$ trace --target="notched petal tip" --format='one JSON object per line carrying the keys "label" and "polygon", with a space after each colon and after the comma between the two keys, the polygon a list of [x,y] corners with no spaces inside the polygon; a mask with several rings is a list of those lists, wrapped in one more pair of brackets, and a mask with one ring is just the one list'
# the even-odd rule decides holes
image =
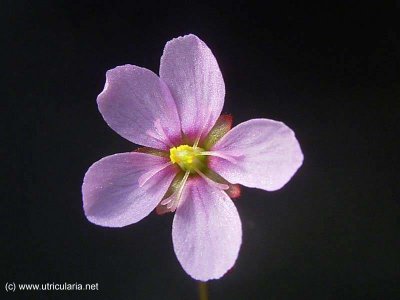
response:
{"label": "notched petal tip", "polygon": [[173,38],[166,43],[164,50],[165,52],[165,50],[170,44],[174,44],[175,42],[190,41],[198,42],[200,45],[200,43],[204,43],[197,35],[190,33],[185,35]]}
{"label": "notched petal tip", "polygon": [[102,91],[98,96],[97,98],[97,102],[98,102],[104,99],[101,97],[100,96],[106,92],[110,86],[110,82],[111,84],[114,79],[114,76],[119,74],[121,72],[126,71],[130,69],[132,70],[139,69],[145,69],[134,65],[126,64],[124,65],[120,65],[106,71],[106,75],[105,76],[106,78],[104,87]]}
{"label": "notched petal tip", "polygon": [[136,144],[159,149],[167,150],[171,143],[171,141],[179,138],[181,134],[181,128],[178,113],[173,99],[168,88],[154,72],[145,68],[127,64],[115,68],[107,71],[105,88],[97,97],[98,108],[107,124],[115,131],[123,137]]}

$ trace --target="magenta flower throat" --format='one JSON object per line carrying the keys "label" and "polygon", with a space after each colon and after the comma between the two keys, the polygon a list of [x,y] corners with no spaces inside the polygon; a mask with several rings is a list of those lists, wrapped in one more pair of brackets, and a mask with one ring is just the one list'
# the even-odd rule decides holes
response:
{"label": "magenta flower throat", "polygon": [[215,57],[205,43],[193,34],[171,40],[166,44],[161,60],[159,76],[147,69],[131,65],[120,66],[108,71],[104,89],[97,98],[98,107],[106,123],[121,136],[136,144],[144,146],[136,151],[108,156],[94,163],[85,175],[82,187],[84,212],[89,221],[95,224],[108,227],[121,227],[138,222],[155,209],[159,214],[175,212],[172,227],[173,246],[177,257],[184,270],[195,279],[203,281],[220,278],[235,264],[242,241],[242,230],[239,215],[231,199],[239,195],[239,185],[271,191],[279,189],[286,184],[302,164],[303,154],[292,130],[282,123],[267,119],[255,119],[244,122],[231,129],[232,121],[229,116],[221,116],[225,93],[224,81]]}

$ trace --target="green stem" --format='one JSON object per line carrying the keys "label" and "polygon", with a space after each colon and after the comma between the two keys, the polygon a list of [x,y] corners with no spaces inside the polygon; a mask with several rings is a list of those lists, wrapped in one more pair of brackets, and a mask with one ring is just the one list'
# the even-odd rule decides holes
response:
{"label": "green stem", "polygon": [[208,300],[208,291],[207,284],[206,282],[198,281],[199,300]]}

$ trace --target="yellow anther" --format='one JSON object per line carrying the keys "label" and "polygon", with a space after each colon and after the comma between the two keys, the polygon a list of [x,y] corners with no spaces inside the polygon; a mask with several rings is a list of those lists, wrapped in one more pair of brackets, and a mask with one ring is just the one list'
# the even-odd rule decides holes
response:
{"label": "yellow anther", "polygon": [[180,166],[182,170],[187,171],[193,172],[197,168],[202,168],[205,159],[201,152],[205,150],[198,147],[194,147],[187,145],[179,145],[181,146],[170,148],[170,159],[172,163],[176,163]]}

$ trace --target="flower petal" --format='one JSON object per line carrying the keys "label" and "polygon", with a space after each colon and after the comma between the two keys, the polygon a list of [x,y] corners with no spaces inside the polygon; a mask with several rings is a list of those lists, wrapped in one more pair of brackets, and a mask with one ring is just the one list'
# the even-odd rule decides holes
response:
{"label": "flower petal", "polygon": [[222,154],[218,157],[214,156],[210,157],[209,166],[220,175],[230,182],[271,191],[279,189],[286,184],[302,164],[303,160],[303,155],[298,142],[292,130],[281,122],[265,119],[254,119],[241,123],[235,127],[217,142],[211,150],[217,154]]}
{"label": "flower petal", "polygon": [[151,71],[147,69],[131,65],[123,65],[106,72],[106,83],[104,89],[97,99],[99,109],[105,120],[110,127],[123,137],[134,143],[154,148],[166,150],[181,138],[181,131],[179,118],[175,103],[166,85],[160,80],[158,76]]}
{"label": "flower petal", "polygon": [[[170,165],[165,167],[157,173],[151,174],[155,170],[160,169],[160,166],[165,165],[168,159],[161,157],[143,153],[132,152],[112,155],[104,158],[93,164],[86,173],[82,187],[83,199],[83,205],[86,217],[93,223],[98,225],[110,227],[121,227],[138,222],[149,214],[157,205],[161,200],[172,181],[176,173],[174,167]],[[140,187],[139,180],[145,174],[146,180]]]}
{"label": "flower petal", "polygon": [[184,270],[195,279],[205,281],[222,277],[234,264],[237,258],[241,243],[242,234],[241,223],[237,210],[232,201],[226,193],[215,187],[207,184],[202,178],[193,178],[188,181],[180,204],[177,209],[175,215],[172,228],[172,234],[175,253]]}
{"label": "flower petal", "polygon": [[191,34],[185,36],[173,39],[166,44],[161,60],[160,67],[160,77],[168,86],[176,103],[178,111],[182,124],[182,130],[192,140],[197,138],[200,134],[204,137],[214,125],[220,114],[224,103],[225,89],[223,78],[216,60],[211,51],[204,42],[200,40],[197,36]]}

